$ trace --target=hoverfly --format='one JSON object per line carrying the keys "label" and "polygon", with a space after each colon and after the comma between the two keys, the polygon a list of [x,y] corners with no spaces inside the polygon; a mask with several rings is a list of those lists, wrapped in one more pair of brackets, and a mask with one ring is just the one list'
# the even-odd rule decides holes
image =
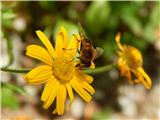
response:
{"label": "hoverfly", "polygon": [[79,43],[80,41],[80,50],[78,50],[79,54],[80,54],[79,59],[80,59],[80,63],[77,64],[76,67],[84,68],[89,67],[92,65],[94,59],[96,59],[102,55],[103,51],[104,50],[98,47],[97,46],[95,50],[94,48],[91,40],[89,39],[88,38],[85,32],[80,23],[78,23],[78,27],[79,31],[80,39],[77,39],[77,37],[75,36],[77,40],[78,40]]}

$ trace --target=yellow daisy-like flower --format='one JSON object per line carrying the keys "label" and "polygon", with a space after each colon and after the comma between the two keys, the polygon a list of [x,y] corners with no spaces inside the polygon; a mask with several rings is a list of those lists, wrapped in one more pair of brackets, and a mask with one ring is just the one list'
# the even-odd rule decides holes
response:
{"label": "yellow daisy-like flower", "polygon": [[[119,48],[118,55],[118,64],[121,76],[123,76],[127,78],[130,83],[141,83],[148,89],[150,89],[152,85],[152,83],[150,77],[147,75],[142,66],[143,64],[143,59],[141,53],[138,49],[128,45],[121,45],[120,40],[120,34],[119,32],[115,38],[116,41]],[[135,78],[135,80],[132,79]]]}
{"label": "yellow daisy-like flower", "polygon": [[27,82],[28,83],[33,85],[37,84],[41,84],[45,83],[45,87],[41,96],[41,100],[45,103],[43,103],[43,108],[47,110],[54,101],[56,98],[56,107],[52,113],[56,113],[61,116],[64,112],[66,102],[67,94],[68,94],[70,101],[70,106],[74,99],[74,96],[72,88],[87,102],[91,101],[92,96],[95,92],[95,91],[90,84],[92,83],[93,79],[91,76],[85,74],[77,68],[75,67],[77,63],[75,60],[75,56],[77,52],[77,41],[75,37],[76,36],[72,36],[70,41],[68,40],[68,36],[67,32],[64,27],[61,27],[61,29],[57,36],[56,41],[55,48],[53,48],[53,47],[48,39],[43,32],[39,31],[41,30],[36,31],[37,34],[42,43],[44,44],[45,48],[38,45],[31,45],[27,46],[26,53],[26,55],[39,60],[46,64],[42,65],[35,68],[25,75],[24,78]]}

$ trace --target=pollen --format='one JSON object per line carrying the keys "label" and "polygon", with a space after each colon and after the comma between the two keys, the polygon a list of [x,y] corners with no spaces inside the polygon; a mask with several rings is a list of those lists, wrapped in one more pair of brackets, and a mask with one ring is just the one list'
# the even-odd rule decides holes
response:
{"label": "pollen", "polygon": [[62,57],[63,58],[55,58],[53,64],[53,75],[62,83],[70,82],[68,81],[71,80],[73,78],[73,74],[70,74],[74,72],[74,66],[73,62],[67,59]]}

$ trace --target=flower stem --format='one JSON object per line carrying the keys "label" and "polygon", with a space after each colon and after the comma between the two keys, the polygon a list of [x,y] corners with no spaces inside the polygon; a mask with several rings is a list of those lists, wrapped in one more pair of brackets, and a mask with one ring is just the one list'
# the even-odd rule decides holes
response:
{"label": "flower stem", "polygon": [[[110,65],[101,66],[103,67],[98,67],[94,69],[88,69],[90,68],[83,70],[84,73],[91,74],[96,74],[108,71],[118,66],[116,65],[118,64],[108,64]],[[26,73],[30,71],[32,69],[23,69],[25,68],[17,69],[13,69],[4,67],[0,69],[2,70],[1,71],[9,72],[18,73]]]}
{"label": "flower stem", "polygon": [[9,72],[18,73],[26,73],[30,71],[30,69],[22,69],[24,68],[20,69],[13,69],[5,67],[4,67],[0,69],[2,70],[1,71]]}
{"label": "flower stem", "polygon": [[91,74],[96,74],[108,71],[112,69],[117,67],[117,64],[108,64],[110,65],[101,66],[103,67],[98,67],[94,69],[87,69],[83,70],[84,73]]}
{"label": "flower stem", "polygon": [[8,34],[7,35],[5,31],[4,33],[4,37],[6,38],[7,50],[9,60],[7,65],[6,66],[6,67],[10,66],[13,62],[14,60],[14,56],[12,50],[13,52],[13,48],[12,41],[9,37]]}

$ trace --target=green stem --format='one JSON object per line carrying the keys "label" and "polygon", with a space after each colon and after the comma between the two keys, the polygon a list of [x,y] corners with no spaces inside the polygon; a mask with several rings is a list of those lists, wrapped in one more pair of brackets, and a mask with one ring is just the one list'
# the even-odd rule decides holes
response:
{"label": "green stem", "polygon": [[[105,66],[94,68],[96,69],[87,69],[83,70],[84,73],[91,74],[96,74],[108,71],[118,66],[116,65],[118,64],[110,64]],[[26,73],[30,71],[32,69],[21,69],[23,68],[19,69],[14,69],[3,67],[5,68],[1,68],[1,71],[9,72],[18,73]]]}
{"label": "green stem", "polygon": [[26,73],[30,71],[30,69],[13,69],[4,67],[0,69],[2,70],[1,71],[9,72],[18,73]]}
{"label": "green stem", "polygon": [[7,48],[8,56],[9,60],[7,65],[5,66],[7,67],[11,65],[13,63],[14,59],[13,52],[12,53],[13,50],[12,41],[6,33],[4,33],[5,39],[6,37]]}
{"label": "green stem", "polygon": [[24,90],[22,86],[18,86],[14,84],[9,83],[1,82],[1,87],[5,87],[10,89],[16,92],[20,93],[24,95],[25,95],[29,94]]}
{"label": "green stem", "polygon": [[83,71],[84,73],[91,74],[96,74],[108,71],[118,66],[116,65],[118,64],[108,64],[110,65],[101,66],[103,67],[98,67],[94,69],[87,69]]}

